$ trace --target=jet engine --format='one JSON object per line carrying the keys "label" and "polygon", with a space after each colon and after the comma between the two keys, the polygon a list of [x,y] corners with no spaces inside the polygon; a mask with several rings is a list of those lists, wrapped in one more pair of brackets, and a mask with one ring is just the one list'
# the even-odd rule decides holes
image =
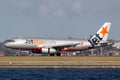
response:
{"label": "jet engine", "polygon": [[57,51],[55,49],[51,48],[43,48],[40,50],[32,50],[33,53],[55,53]]}
{"label": "jet engine", "polygon": [[42,50],[42,53],[55,53],[57,51],[55,49],[51,48],[42,48],[41,52]]}

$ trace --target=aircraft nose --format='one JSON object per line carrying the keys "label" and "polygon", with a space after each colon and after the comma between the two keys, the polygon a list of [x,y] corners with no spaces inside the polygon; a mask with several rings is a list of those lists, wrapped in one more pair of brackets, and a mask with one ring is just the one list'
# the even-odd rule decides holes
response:
{"label": "aircraft nose", "polygon": [[10,46],[11,48],[11,42],[4,42],[4,44],[3,42],[4,46],[9,48]]}
{"label": "aircraft nose", "polygon": [[6,47],[9,47],[11,45],[8,43],[4,43],[5,48]]}
{"label": "aircraft nose", "polygon": [[10,48],[14,46],[14,42],[16,41],[13,40],[8,40],[4,41],[4,46]]}

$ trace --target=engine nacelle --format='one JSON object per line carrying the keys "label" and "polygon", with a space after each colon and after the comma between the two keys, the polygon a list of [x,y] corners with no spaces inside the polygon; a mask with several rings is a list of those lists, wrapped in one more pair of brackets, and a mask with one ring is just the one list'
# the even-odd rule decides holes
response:
{"label": "engine nacelle", "polygon": [[55,53],[57,51],[55,49],[51,48],[42,48],[41,51],[43,53]]}
{"label": "engine nacelle", "polygon": [[40,50],[32,50],[33,53],[39,53],[37,54],[42,53],[55,53],[57,51],[55,49],[51,48],[43,48]]}

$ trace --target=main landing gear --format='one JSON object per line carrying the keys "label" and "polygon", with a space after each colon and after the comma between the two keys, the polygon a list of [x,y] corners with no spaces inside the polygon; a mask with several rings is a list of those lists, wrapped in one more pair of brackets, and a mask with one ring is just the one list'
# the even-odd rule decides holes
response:
{"label": "main landing gear", "polygon": [[55,56],[56,55],[57,56],[61,56],[61,53],[50,53],[50,56]]}
{"label": "main landing gear", "polygon": [[18,50],[15,55],[16,56],[20,56],[21,50]]}

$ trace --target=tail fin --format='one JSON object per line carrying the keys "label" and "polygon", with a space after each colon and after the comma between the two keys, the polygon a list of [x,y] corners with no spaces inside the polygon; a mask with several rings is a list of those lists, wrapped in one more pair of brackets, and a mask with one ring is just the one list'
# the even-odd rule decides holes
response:
{"label": "tail fin", "polygon": [[111,23],[109,22],[108,22],[104,23],[104,25],[98,30],[97,34],[99,34],[103,41],[106,41],[109,33]]}
{"label": "tail fin", "polygon": [[92,47],[93,47],[99,44],[99,43],[106,42],[107,42],[107,38],[109,33],[111,23],[109,22],[105,22],[107,23],[103,23],[105,24],[99,29],[97,33],[88,40],[92,45]]}

